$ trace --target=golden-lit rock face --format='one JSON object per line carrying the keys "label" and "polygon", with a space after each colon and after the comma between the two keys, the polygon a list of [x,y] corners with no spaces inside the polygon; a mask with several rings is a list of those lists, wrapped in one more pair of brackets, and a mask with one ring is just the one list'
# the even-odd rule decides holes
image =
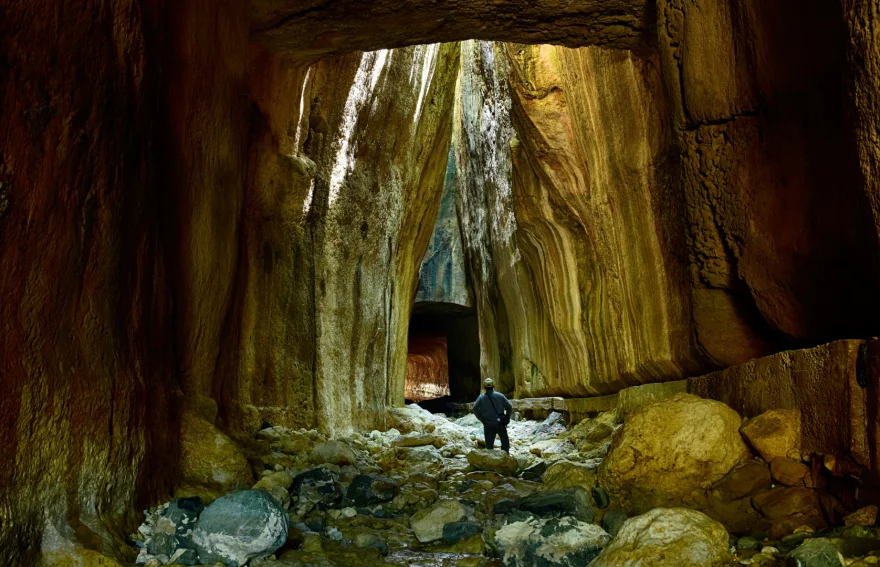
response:
{"label": "golden-lit rock face", "polygon": [[324,56],[355,51],[472,39],[497,40],[530,43],[550,43],[575,46],[600,44],[621,48],[639,47],[653,35],[653,5],[645,0],[583,0],[576,2],[561,0],[486,0],[479,2],[416,0],[374,0],[366,3],[359,0],[324,2],[317,0],[257,0],[251,3],[251,25],[253,41],[290,57],[309,60]]}
{"label": "golden-lit rock face", "polygon": [[[487,350],[494,372],[508,365],[496,359],[507,357],[519,396],[560,395],[581,396],[615,391],[626,385],[692,373],[700,369],[700,358],[693,348],[686,268],[681,252],[685,237],[679,196],[674,184],[676,163],[656,58],[596,48],[574,50],[549,46],[510,46],[495,49],[495,69],[509,73],[515,135],[509,172],[497,171],[501,182],[485,186],[497,203],[481,211],[478,188],[461,208],[496,225],[486,232],[493,248],[479,248],[476,228],[464,228],[471,254],[491,257],[501,301],[493,304],[495,311],[504,310],[503,323],[491,323],[481,329],[486,336],[504,333],[494,329],[506,323],[510,355],[490,344]],[[472,107],[463,102],[464,135],[477,151],[459,156],[458,163],[481,158],[480,148],[488,141],[467,120]],[[493,278],[476,278],[480,298],[485,301]],[[500,100],[507,96],[503,85],[496,91]],[[472,175],[465,183],[483,183]],[[503,152],[503,142],[491,149]],[[491,170],[491,158],[482,163]]]}

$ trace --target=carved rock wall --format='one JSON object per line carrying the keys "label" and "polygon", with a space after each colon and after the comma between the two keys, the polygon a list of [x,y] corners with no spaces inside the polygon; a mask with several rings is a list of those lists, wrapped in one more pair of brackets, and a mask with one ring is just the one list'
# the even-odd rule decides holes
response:
{"label": "carved rock wall", "polygon": [[0,348],[0,459],[0,545],[4,565],[33,565],[41,548],[48,553],[69,539],[109,554],[125,554],[124,533],[138,524],[136,511],[170,494],[179,450],[179,390],[210,390],[233,286],[251,107],[246,98],[247,11],[238,3],[124,2],[80,3],[59,9],[38,3],[17,3],[0,9],[0,102],[5,110],[0,120],[0,308],[4,339]]}

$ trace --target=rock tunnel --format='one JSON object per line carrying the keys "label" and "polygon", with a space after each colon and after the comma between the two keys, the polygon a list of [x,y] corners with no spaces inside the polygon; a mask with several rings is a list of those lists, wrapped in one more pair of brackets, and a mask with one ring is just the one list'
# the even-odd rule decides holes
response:
{"label": "rock tunnel", "polygon": [[[177,497],[199,496],[207,503],[282,472],[301,488],[306,463],[332,475],[384,473],[411,502],[371,522],[406,519],[404,533],[424,545],[419,513],[434,509],[492,534],[513,523],[546,526],[547,518],[503,524],[476,503],[516,474],[516,498],[532,498],[535,466],[549,466],[541,479],[550,490],[607,489],[615,509],[635,523],[672,521],[723,545],[704,565],[725,565],[729,532],[747,540],[763,533],[782,562],[783,538],[810,532],[809,546],[832,546],[850,561],[865,561],[844,545],[843,522],[873,530],[880,480],[877,415],[880,397],[880,165],[880,13],[864,0],[634,0],[437,2],[426,0],[119,1],[66,4],[10,1],[0,6],[0,322],[0,561],[8,566],[131,565],[141,550],[132,539],[148,510]],[[543,407],[556,421],[511,425],[517,463],[479,460],[480,435],[405,401],[473,402],[486,375],[520,408]],[[704,446],[675,435],[693,425],[728,456],[664,486],[623,472],[624,451],[645,451],[637,426],[699,452]],[[289,553],[311,553],[349,525],[355,505],[301,513]],[[607,565],[626,565],[599,516],[579,509],[563,515]],[[761,417],[779,430],[798,430],[784,455],[767,448],[746,425]],[[508,530],[471,555],[510,566],[517,542]],[[756,476],[754,495],[721,483],[734,474]],[[295,517],[303,498],[285,488],[280,498]],[[413,455],[441,468],[396,470]],[[689,509],[671,520],[655,510],[674,505]],[[588,490],[587,504],[598,512],[604,497]],[[416,512],[433,491],[443,498]]]}

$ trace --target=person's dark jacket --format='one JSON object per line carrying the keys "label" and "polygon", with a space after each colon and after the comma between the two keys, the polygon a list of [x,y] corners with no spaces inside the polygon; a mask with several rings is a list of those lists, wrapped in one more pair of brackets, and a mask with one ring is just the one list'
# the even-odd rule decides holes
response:
{"label": "person's dark jacket", "polygon": [[481,394],[476,401],[473,408],[473,412],[480,421],[484,424],[498,424],[498,417],[505,415],[510,416],[512,411],[512,405],[503,394],[492,391],[490,392]]}

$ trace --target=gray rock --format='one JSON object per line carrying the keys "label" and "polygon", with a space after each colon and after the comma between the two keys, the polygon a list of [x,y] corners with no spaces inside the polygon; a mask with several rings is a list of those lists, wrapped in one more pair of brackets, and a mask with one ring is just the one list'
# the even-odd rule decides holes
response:
{"label": "gray rock", "polygon": [[349,501],[355,506],[360,507],[368,506],[393,500],[400,492],[400,488],[396,482],[388,478],[379,476],[357,475],[352,481],[348,488],[346,496]]}
{"label": "gray rock", "polygon": [[268,493],[262,490],[248,490],[222,497],[215,501],[202,512],[193,531],[192,540],[201,562],[207,564],[221,562],[230,567],[241,567],[250,559],[269,555],[278,549],[285,543],[288,532],[288,515]]}
{"label": "gray rock", "polygon": [[601,522],[602,526],[612,537],[616,536],[628,518],[627,514],[621,510],[614,508],[616,509],[609,510],[603,517]]}
{"label": "gray rock", "polygon": [[451,522],[443,525],[442,538],[445,543],[452,545],[458,542],[469,538],[482,532],[481,525],[471,522]]}
{"label": "gray rock", "polygon": [[596,504],[597,508],[602,509],[607,508],[610,504],[610,498],[606,490],[602,487],[591,487],[591,493],[593,500]]}
{"label": "gray rock", "polygon": [[814,538],[806,541],[789,554],[787,563],[793,567],[841,567],[842,563],[838,554],[837,549],[831,540],[824,538]]}
{"label": "gray rock", "polygon": [[521,472],[521,478],[530,481],[540,482],[542,476],[547,469],[548,465],[545,461],[541,461],[536,464],[528,467]]}
{"label": "gray rock", "polygon": [[761,549],[761,543],[755,539],[750,537],[744,537],[737,540],[736,545],[736,549],[739,551],[757,551]]}
{"label": "gray rock", "polygon": [[525,521],[505,525],[495,533],[495,545],[505,567],[582,567],[587,565],[597,557],[610,538],[600,527],[579,521],[572,517],[546,519],[534,518]]}
{"label": "gray rock", "polygon": [[594,518],[594,514],[588,493],[585,488],[579,486],[558,490],[539,492],[520,499],[503,499],[495,504],[494,510],[495,514],[507,514],[515,510],[526,512],[543,518],[568,516],[590,524]]}
{"label": "gray rock", "polygon": [[176,552],[169,557],[169,564],[188,566],[199,565],[198,553],[193,549],[184,549],[182,548],[175,551]]}
{"label": "gray rock", "polygon": [[293,479],[292,492],[297,498],[296,509],[297,514],[302,516],[307,513],[314,507],[321,509],[330,509],[339,502],[342,493],[337,474],[326,467],[316,467],[298,475]]}

